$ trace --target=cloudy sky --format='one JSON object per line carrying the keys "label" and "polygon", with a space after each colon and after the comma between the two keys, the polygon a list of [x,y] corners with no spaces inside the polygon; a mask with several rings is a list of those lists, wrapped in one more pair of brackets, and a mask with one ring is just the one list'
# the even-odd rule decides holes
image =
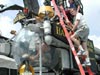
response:
{"label": "cloudy sky", "polygon": [[[84,8],[84,13],[87,23],[90,28],[90,32],[89,39],[93,40],[95,46],[99,48],[100,48],[100,18],[99,20],[100,16],[100,0],[81,0],[83,4]],[[2,33],[3,36],[10,38],[13,36],[9,34],[12,29],[16,29],[18,32],[21,27],[19,23],[18,25],[18,23],[14,25],[13,22],[14,17],[15,17],[18,12],[19,11],[7,11],[3,13],[0,13],[0,29]],[[22,5],[23,7],[23,2],[22,1],[24,0],[0,0],[0,4],[6,4],[4,5],[9,6],[15,4]]]}

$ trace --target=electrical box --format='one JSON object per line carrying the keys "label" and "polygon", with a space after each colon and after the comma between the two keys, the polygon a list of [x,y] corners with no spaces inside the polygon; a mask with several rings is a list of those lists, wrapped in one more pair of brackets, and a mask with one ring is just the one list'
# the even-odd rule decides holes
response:
{"label": "electrical box", "polygon": [[10,44],[8,43],[0,43],[0,54],[9,55],[10,51]]}

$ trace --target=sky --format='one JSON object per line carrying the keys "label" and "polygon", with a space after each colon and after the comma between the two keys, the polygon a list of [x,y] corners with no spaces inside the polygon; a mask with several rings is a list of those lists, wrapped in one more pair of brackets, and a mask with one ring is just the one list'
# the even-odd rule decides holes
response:
{"label": "sky", "polygon": [[[100,18],[99,20],[100,16],[100,0],[81,0],[83,4],[84,8],[84,15],[88,25],[90,29],[89,39],[93,40],[93,42],[95,46],[95,47],[100,48]],[[18,12],[19,11],[7,11],[3,13],[0,13],[0,28],[2,35],[6,37],[11,38],[12,36],[10,33],[10,31],[15,29],[17,32],[20,30],[21,26],[19,23],[15,24],[13,24],[13,20]],[[0,4],[5,4],[3,5],[9,6],[15,4],[17,4],[23,6],[23,2],[22,1],[24,0],[0,0]]]}

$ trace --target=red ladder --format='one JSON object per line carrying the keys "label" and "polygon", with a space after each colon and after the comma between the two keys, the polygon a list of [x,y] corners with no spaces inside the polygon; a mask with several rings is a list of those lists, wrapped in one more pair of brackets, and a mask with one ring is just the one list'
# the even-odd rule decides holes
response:
{"label": "red ladder", "polygon": [[[64,31],[66,39],[68,40],[70,47],[75,58],[77,64],[79,68],[81,75],[85,75],[85,72],[82,66],[82,64],[81,64],[76,52],[75,48],[71,40],[68,32],[66,28],[66,26],[64,22],[60,12],[55,2],[55,0],[52,0],[52,3],[58,16],[60,20],[60,23]],[[61,5],[62,11],[62,12],[66,20],[68,20],[68,18],[62,6]],[[94,75],[90,68],[88,67],[87,69],[89,73],[89,75]]]}
{"label": "red ladder", "polygon": [[[62,5],[61,4],[60,8],[63,14],[65,19],[66,19],[67,22],[68,18]],[[88,72],[89,75],[94,75],[94,74],[89,66],[86,67],[86,68]]]}

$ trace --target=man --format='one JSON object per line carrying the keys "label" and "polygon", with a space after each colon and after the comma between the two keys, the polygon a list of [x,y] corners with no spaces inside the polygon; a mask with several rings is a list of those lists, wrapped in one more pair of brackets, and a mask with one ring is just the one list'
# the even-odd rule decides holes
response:
{"label": "man", "polygon": [[[70,12],[75,18],[74,24],[72,30],[74,33],[75,34],[71,35],[71,40],[77,45],[79,50],[77,54],[78,56],[82,55],[86,55],[86,58],[83,65],[84,67],[84,64],[88,66],[92,65],[91,64],[89,58],[89,54],[87,48],[87,41],[89,33],[89,29],[87,25],[83,15],[81,13],[77,12],[77,9],[73,8],[70,10]],[[80,41],[77,39],[79,36],[80,40]],[[81,45],[80,43],[81,40]]]}
{"label": "man", "polygon": [[83,16],[83,6],[80,0],[68,0],[70,6],[68,7],[71,8],[76,8],[78,13],[79,11]]}

